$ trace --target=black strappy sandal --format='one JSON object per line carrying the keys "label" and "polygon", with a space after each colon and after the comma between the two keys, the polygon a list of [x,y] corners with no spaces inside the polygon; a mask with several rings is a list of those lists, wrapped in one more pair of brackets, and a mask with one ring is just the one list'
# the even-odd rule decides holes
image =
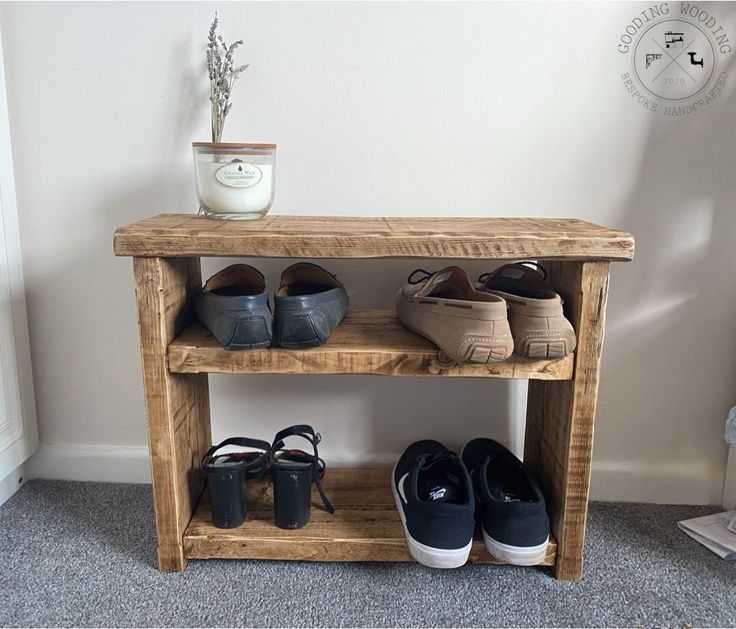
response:
{"label": "black strappy sandal", "polygon": [[[268,466],[271,447],[269,443],[262,440],[239,437],[232,437],[212,446],[205,454],[202,460],[202,468],[206,475],[209,490],[212,519],[215,526],[219,528],[235,528],[244,522],[246,516],[245,479],[258,478],[264,474]],[[253,449],[248,451],[239,451],[216,454],[224,446],[235,446]]]}
{"label": "black strappy sandal", "polygon": [[[330,513],[334,513],[334,508],[326,496],[320,483],[325,473],[325,464],[318,454],[317,445],[321,440],[321,436],[308,425],[294,425],[277,433],[270,451],[270,466],[273,485],[274,513],[274,522],[278,527],[286,529],[296,529],[305,526],[309,522],[311,511],[311,485],[313,481],[326,510]],[[284,449],[285,439],[292,436],[300,436],[312,444],[313,454],[298,450]]]}

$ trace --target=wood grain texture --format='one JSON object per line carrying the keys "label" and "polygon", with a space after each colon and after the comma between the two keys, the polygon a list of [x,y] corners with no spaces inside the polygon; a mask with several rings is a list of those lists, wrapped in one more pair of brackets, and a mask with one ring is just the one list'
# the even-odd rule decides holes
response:
{"label": "wood grain texture", "polygon": [[[116,231],[115,254],[136,256],[134,260],[160,564],[161,570],[183,570],[188,558],[220,557],[336,561],[358,560],[409,561],[403,531],[390,494],[388,470],[329,470],[325,485],[339,512],[331,517],[315,505],[312,522],[300,531],[282,531],[271,524],[271,490],[267,482],[249,484],[250,519],[240,528],[225,531],[212,526],[206,499],[200,500],[203,483],[198,461],[211,442],[207,373],[373,373],[385,375],[530,378],[525,459],[537,470],[547,498],[553,537],[544,565],[554,565],[557,578],[575,581],[581,577],[600,355],[603,338],[609,262],[633,258],[634,244],[631,235],[574,219],[373,218],[270,216],[259,221],[239,222],[217,221],[194,215],[163,214]],[[353,311],[324,347],[307,350],[275,349],[227,352],[193,320],[188,305],[201,284],[199,256],[338,258],[417,257],[467,259],[546,259],[552,286],[562,294],[579,340],[575,356],[559,361],[512,360],[488,366],[452,366],[444,364],[432,343],[404,329],[389,311]],[[475,544],[470,561],[492,562],[481,541]]]}
{"label": "wood grain texture", "polygon": [[535,468],[547,498],[552,530],[559,544],[555,571],[558,579],[579,580],[582,576],[583,547],[586,523],[601,350],[603,344],[609,269],[608,262],[566,263],[551,263],[548,268],[551,285],[564,297],[567,315],[573,324],[578,338],[573,379],[565,382],[531,382],[529,386],[525,448],[525,461]]}
{"label": "wood grain texture", "polygon": [[201,285],[200,259],[192,258],[171,259],[135,258],[134,268],[146,405],[160,569],[166,571],[183,570],[186,566],[182,543],[182,536],[203,489],[204,480],[200,471],[200,459],[211,443],[207,374],[170,374],[166,364],[166,348],[190,320],[189,304],[192,296]]}
{"label": "wood grain texture", "polygon": [[406,258],[423,257],[457,259],[593,259],[628,260],[633,257],[634,241],[630,234],[576,219],[528,218],[453,218],[274,216],[252,221],[221,221],[190,214],[164,214],[117,229],[114,239],[115,254],[121,256],[159,256],[163,257],[210,256],[282,257],[297,258]]}
{"label": "wood grain texture", "polygon": [[[358,469],[330,468],[322,485],[337,510],[332,516],[324,511],[316,491],[313,492],[311,521],[305,528],[289,531],[277,528],[272,521],[273,488],[268,480],[252,481],[247,486],[247,518],[245,524],[233,529],[219,529],[212,525],[208,501],[206,495],[200,503],[184,536],[185,555],[189,558],[235,558],[325,561],[413,561],[408,552],[400,519],[395,507],[390,487],[390,470],[369,468]],[[471,552],[470,561],[476,563],[501,563],[489,555],[482,541],[477,539]],[[541,565],[554,565],[557,543],[551,541],[547,556]]]}
{"label": "wood grain texture", "polygon": [[556,361],[524,359],[515,355],[502,363],[458,365],[442,359],[436,346],[424,338],[404,328],[392,310],[353,310],[335,330],[327,343],[321,347],[299,350],[278,348],[232,351],[224,350],[214,337],[199,323],[192,324],[169,346],[168,361],[170,371],[177,373],[275,373],[298,374],[373,374],[397,376],[429,376],[549,379],[571,379],[573,356]]}

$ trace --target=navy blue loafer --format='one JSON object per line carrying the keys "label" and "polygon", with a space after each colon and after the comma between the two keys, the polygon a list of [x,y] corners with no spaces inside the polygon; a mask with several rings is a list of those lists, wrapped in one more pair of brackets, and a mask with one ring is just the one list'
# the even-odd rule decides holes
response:
{"label": "navy blue loafer", "polygon": [[264,276],[255,268],[242,264],[234,264],[220,271],[211,277],[204,286],[203,291],[194,299],[194,310],[198,318],[226,350],[262,348],[270,346],[272,338],[273,320],[266,289]]}
{"label": "navy blue loafer", "polygon": [[274,297],[275,312],[274,323],[274,343],[286,348],[305,348],[318,346],[326,342],[335,328],[341,322],[348,310],[348,294],[336,277],[317,265],[311,263],[301,262],[288,267],[282,274],[280,287]]}

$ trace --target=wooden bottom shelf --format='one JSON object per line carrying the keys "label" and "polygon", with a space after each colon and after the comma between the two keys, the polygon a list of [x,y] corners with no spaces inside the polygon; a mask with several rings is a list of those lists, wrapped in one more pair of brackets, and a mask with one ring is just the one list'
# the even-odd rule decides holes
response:
{"label": "wooden bottom shelf", "polygon": [[[269,480],[249,482],[247,492],[247,520],[240,528],[220,529],[212,525],[207,494],[201,500],[184,535],[184,553],[189,559],[225,558],[323,561],[413,561],[408,552],[400,519],[395,507],[390,486],[390,470],[386,468],[330,468],[322,485],[337,510],[333,516],[324,511],[316,491],[313,491],[311,521],[305,528],[291,531],[280,529],[272,523],[272,487]],[[503,563],[490,556],[481,540],[475,540],[469,560],[474,563]],[[546,559],[539,565],[555,565],[557,542],[551,540]]]}

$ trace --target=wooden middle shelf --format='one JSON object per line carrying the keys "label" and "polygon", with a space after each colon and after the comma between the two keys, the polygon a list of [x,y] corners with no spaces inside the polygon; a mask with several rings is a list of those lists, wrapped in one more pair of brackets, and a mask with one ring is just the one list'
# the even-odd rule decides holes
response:
{"label": "wooden middle shelf", "polygon": [[[329,468],[322,486],[337,510],[332,516],[323,509],[315,488],[313,492],[311,520],[303,529],[283,530],[273,524],[273,502],[272,487],[268,479],[247,483],[247,518],[245,524],[233,529],[221,529],[213,526],[206,494],[198,504],[183,537],[184,553],[188,559],[233,558],[326,561],[413,561],[408,551],[401,522],[390,489],[390,468]],[[481,538],[475,540],[470,557],[471,563],[503,563],[490,556]],[[554,565],[557,551],[556,541],[551,539],[545,560],[539,565]]]}
{"label": "wooden middle shelf", "polygon": [[454,365],[442,360],[437,349],[430,341],[405,329],[391,310],[352,310],[335,330],[327,343],[321,347],[299,350],[275,348],[238,351],[228,351],[222,348],[215,338],[199,323],[192,323],[168,347],[168,366],[171,373],[272,373],[295,374],[375,374],[399,376],[436,376],[459,377],[512,378],[548,380],[570,380],[573,372],[573,356],[554,361],[526,359],[514,356],[503,362],[484,365]]}

